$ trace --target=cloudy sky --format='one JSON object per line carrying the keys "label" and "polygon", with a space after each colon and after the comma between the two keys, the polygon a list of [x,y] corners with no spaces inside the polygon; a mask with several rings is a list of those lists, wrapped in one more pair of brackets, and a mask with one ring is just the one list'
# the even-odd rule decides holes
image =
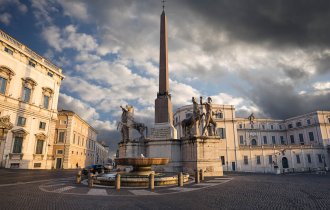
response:
{"label": "cloudy sky", "polygon": [[[214,103],[236,105],[237,115],[245,117],[253,111],[257,116],[281,119],[317,110],[330,110],[330,1],[247,0],[235,1],[223,0],[167,0],[166,11],[168,21],[170,85],[174,110],[180,106],[189,104],[192,96],[211,96]],[[0,0],[0,28],[21,42],[61,67],[66,77],[62,84],[59,102],[59,109],[71,109],[99,130],[99,140],[104,140],[114,147],[119,139],[119,133],[115,129],[121,113],[120,105],[130,104],[134,106],[137,119],[151,125],[154,120],[154,102],[158,88],[159,34],[160,16],[162,9],[160,0],[29,0]]]}

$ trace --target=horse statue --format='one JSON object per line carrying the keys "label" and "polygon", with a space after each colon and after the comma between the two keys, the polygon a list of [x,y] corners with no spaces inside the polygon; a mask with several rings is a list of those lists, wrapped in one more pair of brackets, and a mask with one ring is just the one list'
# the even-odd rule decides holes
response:
{"label": "horse statue", "polygon": [[183,120],[181,123],[182,129],[185,137],[186,136],[191,135],[191,129],[194,125],[195,126],[195,130],[194,135],[198,135],[199,133],[199,128],[201,121],[202,118],[204,114],[203,112],[201,115],[199,107],[194,97],[192,97],[193,107],[193,115],[188,118]]}

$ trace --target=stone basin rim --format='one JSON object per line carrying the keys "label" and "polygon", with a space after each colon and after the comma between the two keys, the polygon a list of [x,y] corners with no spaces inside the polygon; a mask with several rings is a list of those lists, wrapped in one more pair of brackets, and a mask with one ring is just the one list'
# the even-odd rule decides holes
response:
{"label": "stone basin rim", "polygon": [[143,166],[160,165],[164,165],[168,163],[169,162],[169,158],[156,158],[142,157],[139,157],[135,158],[116,158],[115,161],[118,165],[126,165],[139,166]]}

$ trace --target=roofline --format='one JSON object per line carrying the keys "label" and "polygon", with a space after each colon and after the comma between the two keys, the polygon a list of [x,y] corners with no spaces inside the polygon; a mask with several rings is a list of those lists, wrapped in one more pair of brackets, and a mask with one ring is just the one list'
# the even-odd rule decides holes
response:
{"label": "roofline", "polygon": [[73,111],[71,110],[65,110],[61,109],[63,110],[58,110],[58,115],[65,114],[70,114],[71,116],[75,116],[88,125],[91,129],[95,131],[96,134],[98,134],[98,131],[87,122],[83,119],[77,114]]}

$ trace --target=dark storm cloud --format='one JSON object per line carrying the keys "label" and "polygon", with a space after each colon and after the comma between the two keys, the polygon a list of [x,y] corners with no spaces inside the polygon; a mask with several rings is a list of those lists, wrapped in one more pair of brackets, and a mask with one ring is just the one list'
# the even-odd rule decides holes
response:
{"label": "dark storm cloud", "polygon": [[277,46],[288,46],[286,45],[307,46],[311,45],[320,46],[330,46],[330,1],[324,0],[315,1],[311,0],[296,1],[280,0],[246,0],[238,1],[220,0],[222,1],[206,0],[202,1],[198,0],[181,1],[185,6],[190,8],[200,15],[197,17],[202,17],[215,28],[219,30],[224,30],[228,32],[231,37],[248,42],[259,43],[263,42],[268,43],[272,43]]}
{"label": "dark storm cloud", "polygon": [[295,116],[318,110],[330,110],[330,93],[324,94],[319,94],[311,93],[298,95],[295,89],[294,84],[281,83],[277,83],[268,78],[259,78],[258,81],[251,82],[253,88],[247,92],[246,91],[247,96],[259,107],[261,108],[263,112],[269,115],[269,117],[280,119],[284,119]]}

